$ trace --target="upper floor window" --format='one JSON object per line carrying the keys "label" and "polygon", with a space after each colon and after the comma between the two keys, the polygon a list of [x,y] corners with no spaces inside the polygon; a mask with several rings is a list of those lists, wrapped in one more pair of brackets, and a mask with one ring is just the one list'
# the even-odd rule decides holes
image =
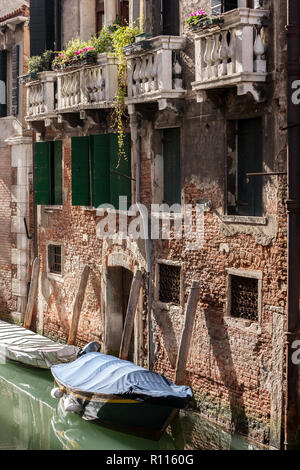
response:
{"label": "upper floor window", "polygon": [[169,35],[178,36],[180,33],[180,25],[179,4],[179,0],[162,0],[161,4],[162,12],[162,31],[163,35]]}
{"label": "upper floor window", "polygon": [[117,0],[117,18],[119,18],[121,22],[121,23],[125,25],[129,23],[129,1],[127,0]]}
{"label": "upper floor window", "polygon": [[96,32],[98,33],[100,32],[104,25],[104,0],[97,0],[96,3]]}
{"label": "upper floor window", "polygon": [[61,46],[61,0],[30,0],[30,46],[31,56],[40,55],[47,50],[60,50]]}
{"label": "upper floor window", "polygon": [[220,14],[237,8],[241,6],[245,6],[248,8],[258,8],[260,5],[260,0],[246,0],[246,5],[244,1],[243,0],[240,4],[240,0],[211,0],[211,14],[214,15],[220,15]]}
{"label": "upper floor window", "polygon": [[1,52],[0,50],[0,117],[5,117],[7,114],[7,52],[6,50],[2,50]]}
{"label": "upper floor window", "polygon": [[243,119],[228,122],[227,140],[228,148],[227,173],[227,215],[254,216],[259,217],[263,215],[262,186],[262,177],[258,175],[248,177],[248,173],[260,173],[262,170],[262,118],[257,118],[253,119]]}
{"label": "upper floor window", "polygon": [[15,45],[8,50],[4,50],[0,51],[0,117],[4,117],[8,115],[18,115],[19,107],[19,82],[18,78],[19,74],[20,54],[20,45]]}

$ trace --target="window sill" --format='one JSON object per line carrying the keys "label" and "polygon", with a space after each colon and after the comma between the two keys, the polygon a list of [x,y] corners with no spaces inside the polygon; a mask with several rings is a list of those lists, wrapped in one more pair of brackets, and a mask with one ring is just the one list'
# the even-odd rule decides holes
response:
{"label": "window sill", "polygon": [[43,206],[43,208],[44,212],[51,213],[56,211],[60,211],[63,210],[63,206],[61,205],[55,205],[51,206]]}
{"label": "window sill", "polygon": [[223,216],[222,217],[222,221],[225,223],[231,224],[252,225],[261,225],[266,226],[268,223],[268,218],[266,217],[245,216],[228,215],[225,215]]}
{"label": "window sill", "polygon": [[243,332],[248,333],[254,334],[258,336],[261,335],[261,327],[258,323],[243,319],[239,318],[229,317],[231,316],[224,316],[224,324],[230,327],[235,328]]}

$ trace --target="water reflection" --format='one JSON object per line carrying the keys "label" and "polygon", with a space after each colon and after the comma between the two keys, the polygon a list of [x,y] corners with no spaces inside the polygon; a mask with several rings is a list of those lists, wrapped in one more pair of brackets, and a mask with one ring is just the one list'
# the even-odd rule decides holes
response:
{"label": "water reflection", "polygon": [[50,372],[34,369],[30,369],[18,364],[6,362],[0,365],[0,449],[31,450],[61,450],[65,449],[102,450],[153,450],[236,449],[251,449],[258,448],[245,440],[229,433],[193,414],[184,412],[172,424],[159,442],[155,442],[104,428],[99,425],[82,420],[78,415],[65,412],[61,401],[54,400],[50,394],[53,384],[53,380]]}

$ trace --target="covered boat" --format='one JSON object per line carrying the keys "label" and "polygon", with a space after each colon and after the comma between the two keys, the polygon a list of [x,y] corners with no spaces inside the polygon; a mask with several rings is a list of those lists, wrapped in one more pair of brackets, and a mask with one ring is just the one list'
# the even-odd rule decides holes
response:
{"label": "covered boat", "polygon": [[107,426],[127,432],[137,433],[141,436],[159,439],[168,425],[177,414],[179,409],[184,409],[193,397],[192,390],[186,386],[178,386],[163,376],[138,366],[130,362],[97,352],[92,352],[84,355],[71,364],[60,364],[52,367],[51,371],[61,392],[65,394],[65,401],[73,400],[73,411],[80,413],[85,420],[98,421]]}
{"label": "covered boat", "polygon": [[26,365],[43,369],[50,369],[51,365],[74,361],[78,356],[80,349],[75,346],[60,344],[53,341],[47,338],[37,334],[32,331],[17,325],[8,323],[0,320],[0,357],[22,363]]}

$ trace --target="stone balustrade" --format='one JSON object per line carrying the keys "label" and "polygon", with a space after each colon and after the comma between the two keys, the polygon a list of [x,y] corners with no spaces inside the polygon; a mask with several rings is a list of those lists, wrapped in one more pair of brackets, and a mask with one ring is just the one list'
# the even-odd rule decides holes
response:
{"label": "stone balustrade", "polygon": [[261,101],[261,95],[257,88],[257,84],[265,82],[267,75],[267,63],[265,57],[265,46],[262,37],[262,19],[268,16],[268,12],[261,9],[239,8],[223,14],[224,23],[210,25],[197,34],[195,38],[195,68],[196,78],[191,87],[197,92],[199,102],[205,100],[207,90],[237,86],[238,96],[250,92],[257,101]]}
{"label": "stone balustrade", "polygon": [[111,107],[114,99],[117,93],[118,82],[117,59],[106,54],[102,54],[98,57],[96,65],[85,65],[69,70],[63,71],[59,71],[57,75],[57,110],[60,112],[66,111],[70,112],[80,110],[102,108]]}
{"label": "stone balustrade", "polygon": [[183,98],[186,92],[183,87],[182,74],[182,68],[180,63],[179,52],[184,46],[184,38],[169,36],[159,36],[145,42],[147,47],[144,49],[137,43],[126,52],[128,67],[128,97],[125,102],[129,107],[129,114],[131,106],[139,103],[150,102],[159,102],[159,108],[164,109],[167,100],[172,99]]}
{"label": "stone balustrade", "polygon": [[83,64],[79,66],[62,70],[50,72],[43,72],[38,74],[38,79],[27,84],[27,110],[26,121],[46,120],[48,118],[52,118],[64,112],[79,112],[83,110],[105,108],[111,107],[114,99],[117,93],[118,85],[118,78],[117,59],[106,54],[100,54],[97,59],[97,63],[93,64]]}
{"label": "stone balustrade", "polygon": [[55,98],[56,74],[55,72],[49,72],[42,72],[38,74],[38,79],[34,81],[27,84],[27,107],[26,120],[29,121],[38,120],[53,115],[55,112]]}

